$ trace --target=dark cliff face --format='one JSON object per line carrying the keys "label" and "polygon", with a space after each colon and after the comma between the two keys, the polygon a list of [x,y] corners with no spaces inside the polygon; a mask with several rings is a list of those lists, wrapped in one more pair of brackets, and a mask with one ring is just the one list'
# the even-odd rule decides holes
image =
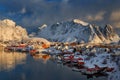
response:
{"label": "dark cliff face", "polygon": [[112,42],[112,38],[115,38],[113,37],[118,36],[114,29],[113,28],[110,24],[105,25],[104,27],[100,27],[98,26],[92,25],[95,32],[102,41],[104,41],[106,39],[107,40],[111,40]]}
{"label": "dark cliff face", "polygon": [[112,26],[108,24],[107,24],[104,29],[105,33],[107,39],[114,37],[116,33],[115,32]]}
{"label": "dark cliff face", "polygon": [[113,41],[117,42],[119,39],[119,37],[115,32],[112,26],[110,25],[109,24],[104,27],[96,26],[97,25],[92,25],[88,23],[82,21],[77,20],[73,21],[75,20],[71,21],[69,21],[60,23],[54,24],[51,26],[46,27],[38,32],[38,36],[41,37],[45,38],[49,40],[63,42],[82,42],[84,41],[85,43],[90,42],[99,43],[112,41],[115,42]]}
{"label": "dark cliff face", "polygon": [[103,29],[101,27],[93,25],[93,28],[98,37],[102,40],[100,41],[104,41],[105,40],[104,35],[103,31],[102,33]]}

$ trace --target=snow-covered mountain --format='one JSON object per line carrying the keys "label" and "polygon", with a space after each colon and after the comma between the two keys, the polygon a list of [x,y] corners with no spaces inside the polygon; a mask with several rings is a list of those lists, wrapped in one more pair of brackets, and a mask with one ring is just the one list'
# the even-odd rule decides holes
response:
{"label": "snow-covered mountain", "polygon": [[15,40],[19,41],[25,38],[28,38],[27,32],[25,28],[21,28],[23,27],[17,25],[16,27],[16,23],[14,21],[7,19],[3,19],[5,20],[0,20],[0,41],[6,41]]}
{"label": "snow-covered mountain", "polygon": [[71,21],[68,21],[60,23],[53,24],[52,26],[43,25],[43,26],[39,28],[38,36],[44,38],[45,38],[51,41],[67,42],[79,42],[84,43],[82,42],[88,43],[86,42],[95,43],[103,43],[118,42],[120,39],[119,37],[115,32],[112,26],[108,24],[106,26],[102,27],[91,24],[88,23],[78,19],[75,19]]}

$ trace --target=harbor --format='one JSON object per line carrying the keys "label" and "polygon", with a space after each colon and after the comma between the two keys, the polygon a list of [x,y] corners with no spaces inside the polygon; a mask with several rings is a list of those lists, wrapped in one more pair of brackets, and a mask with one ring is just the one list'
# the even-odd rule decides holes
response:
{"label": "harbor", "polygon": [[[79,75],[78,79],[82,78],[85,80],[89,79],[89,78],[94,80],[95,77],[97,80],[101,79],[99,80],[103,79],[101,78],[105,79],[109,78],[114,73],[115,73],[114,76],[118,77],[120,77],[116,74],[120,72],[119,67],[120,61],[119,63],[120,55],[120,48],[116,47],[112,48],[113,47],[103,47],[103,44],[102,47],[94,45],[86,46],[82,44],[80,48],[80,44],[76,45],[72,43],[68,44],[59,43],[55,44],[52,44],[48,47],[44,47],[43,44],[39,44],[39,48],[33,47],[34,43],[32,46],[27,44],[23,43],[18,45],[19,44],[12,46],[14,45],[3,47],[2,47],[0,51],[1,57],[5,55],[7,55],[7,57],[5,59],[10,57],[10,61],[12,56],[13,57],[15,56],[13,55],[26,56],[23,58],[25,59],[20,61],[26,61],[24,62],[16,61],[23,65],[27,65],[28,62],[32,63],[31,62],[32,59],[33,64],[37,64],[39,66],[38,71],[42,70],[40,69],[41,63],[45,66],[50,67],[51,64],[55,66],[54,67],[58,68],[61,67],[61,70],[64,70],[64,68],[70,71],[71,73],[69,74],[75,74]],[[13,58],[14,62],[6,63],[5,64],[13,65],[12,64],[18,59],[14,59]],[[11,68],[9,69],[13,70],[16,68],[19,63],[14,65],[13,69]],[[63,73],[61,74],[58,73],[60,72],[59,70],[56,74],[60,75],[59,76],[63,75]],[[4,70],[4,66],[0,65],[2,66],[1,69],[2,71],[2,67]],[[0,61],[4,61],[6,60],[2,60]],[[33,74],[37,75],[36,73]],[[52,72],[53,71],[49,72],[52,73]],[[64,74],[63,78],[65,76]],[[111,46],[113,45],[108,45]],[[15,58],[17,58],[16,56]],[[2,59],[4,59],[3,57]],[[26,72],[25,74],[27,74]],[[53,78],[55,78],[54,76]],[[30,71],[31,73],[31,70]]]}

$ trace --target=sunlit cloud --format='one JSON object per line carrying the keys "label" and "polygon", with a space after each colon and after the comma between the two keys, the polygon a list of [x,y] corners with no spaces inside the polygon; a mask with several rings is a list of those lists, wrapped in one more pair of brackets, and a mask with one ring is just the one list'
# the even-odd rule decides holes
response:
{"label": "sunlit cloud", "polygon": [[86,16],[87,20],[92,21],[100,21],[104,19],[104,17],[105,11],[100,11],[102,12],[98,12],[98,13],[94,15],[90,15]]}
{"label": "sunlit cloud", "polygon": [[118,28],[119,27],[120,29],[120,10],[116,10],[118,11],[113,11],[110,16],[110,20],[112,24],[113,23],[114,26]]}
{"label": "sunlit cloud", "polygon": [[108,23],[113,24],[113,22],[117,25],[119,24],[120,12],[120,4],[119,6],[120,0],[114,0],[116,1],[110,0],[10,0],[12,1],[4,0],[0,0],[0,19],[7,18],[14,20],[15,22],[24,27],[28,29],[26,30],[30,29],[33,30],[33,28],[36,29],[43,24],[51,25],[57,22],[60,22],[75,19],[75,18],[80,19],[89,23],[93,23],[93,22],[97,25],[102,24],[104,25]]}
{"label": "sunlit cloud", "polygon": [[113,21],[120,21],[120,10],[116,11],[114,11],[111,13],[110,20]]}
{"label": "sunlit cloud", "polygon": [[113,26],[117,28],[120,28],[120,21],[118,22],[113,22]]}

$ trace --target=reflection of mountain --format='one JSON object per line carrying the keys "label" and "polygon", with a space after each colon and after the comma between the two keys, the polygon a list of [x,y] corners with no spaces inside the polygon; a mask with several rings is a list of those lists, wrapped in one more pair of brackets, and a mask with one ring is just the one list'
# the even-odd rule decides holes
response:
{"label": "reflection of mountain", "polygon": [[22,53],[23,54],[19,53],[13,52],[15,53],[8,52],[10,53],[4,52],[0,52],[0,71],[5,70],[9,70],[13,69],[16,65],[21,64],[23,64],[25,62],[26,58],[26,54]]}

